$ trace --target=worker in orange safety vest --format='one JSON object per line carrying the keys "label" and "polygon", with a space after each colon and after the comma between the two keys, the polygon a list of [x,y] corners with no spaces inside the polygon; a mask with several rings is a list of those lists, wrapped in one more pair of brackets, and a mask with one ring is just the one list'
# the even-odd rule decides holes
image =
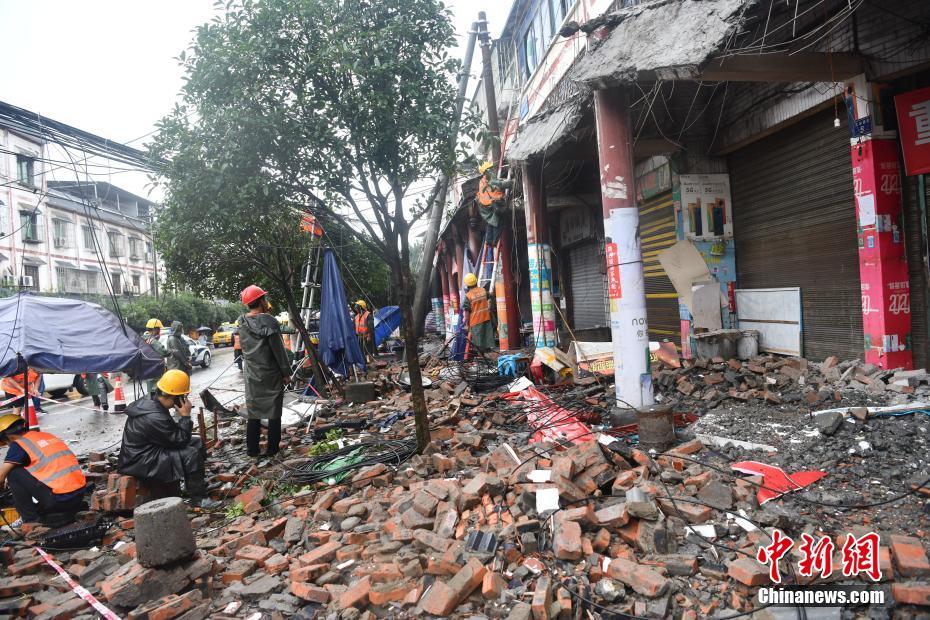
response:
{"label": "worker in orange safety vest", "polygon": [[463,309],[469,314],[468,322],[469,330],[469,337],[472,347],[485,351],[494,347],[494,332],[488,293],[482,286],[478,286],[477,278],[474,273],[469,273],[464,276],[464,280],[467,290],[463,305]]}
{"label": "worker in orange safety vest", "polygon": [[355,304],[355,328],[359,346],[367,361],[371,359],[375,355],[374,328],[374,319],[372,313],[368,310],[366,301],[358,300]]}
{"label": "worker in orange safety vest", "polygon": [[15,414],[0,415],[0,446],[7,446],[8,450],[0,469],[0,488],[6,483],[12,493],[14,505],[23,522],[37,522],[41,516],[52,513],[77,513],[82,507],[82,497],[85,491],[86,480],[76,456],[62,440],[50,433],[28,430],[25,421]]}

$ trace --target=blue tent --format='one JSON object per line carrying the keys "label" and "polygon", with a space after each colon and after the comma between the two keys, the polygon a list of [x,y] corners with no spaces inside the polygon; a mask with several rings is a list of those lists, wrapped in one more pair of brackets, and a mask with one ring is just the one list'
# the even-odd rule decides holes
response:
{"label": "blue tent", "polygon": [[68,298],[42,297],[26,293],[21,293],[0,301],[0,376],[10,376],[29,367],[41,372],[55,373],[124,372],[141,379],[156,378],[164,371],[164,360],[145,343],[138,334],[122,324],[117,316],[97,304]]}
{"label": "blue tent", "polygon": [[391,333],[400,326],[402,318],[401,312],[399,306],[387,306],[379,309],[375,312],[375,339],[376,345],[379,345],[389,337]]}
{"label": "blue tent", "polygon": [[348,311],[348,305],[339,268],[332,250],[325,250],[320,314],[319,347],[323,362],[332,370],[349,377],[352,365],[358,365],[365,369],[365,359],[357,342],[354,325]]}

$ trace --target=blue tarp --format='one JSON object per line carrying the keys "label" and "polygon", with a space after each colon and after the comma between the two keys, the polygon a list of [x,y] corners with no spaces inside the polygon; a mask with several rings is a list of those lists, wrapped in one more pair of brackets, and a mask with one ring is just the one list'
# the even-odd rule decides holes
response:
{"label": "blue tarp", "polygon": [[27,366],[41,372],[55,373],[126,372],[135,378],[158,378],[164,370],[164,360],[145,343],[138,334],[123,325],[117,316],[97,304],[68,298],[42,297],[26,293],[21,293],[0,301],[0,376],[8,376],[24,370]]}
{"label": "blue tarp", "polygon": [[389,337],[391,333],[400,326],[402,318],[399,306],[387,306],[379,309],[375,312],[375,341],[378,346]]}
{"label": "blue tarp", "polygon": [[353,364],[365,368],[365,360],[357,341],[354,325],[350,316],[342,279],[333,251],[325,250],[320,314],[319,349],[323,362],[334,371],[348,377]]}

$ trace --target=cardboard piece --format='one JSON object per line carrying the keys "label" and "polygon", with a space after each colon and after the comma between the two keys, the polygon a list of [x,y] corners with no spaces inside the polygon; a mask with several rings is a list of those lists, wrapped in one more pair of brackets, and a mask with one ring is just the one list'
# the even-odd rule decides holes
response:
{"label": "cardboard piece", "polygon": [[672,283],[682,303],[693,313],[693,303],[692,288],[695,283],[714,281],[702,255],[695,245],[687,240],[681,240],[657,254],[659,261]]}
{"label": "cardboard piece", "polygon": [[722,329],[721,302],[721,292],[719,284],[715,282],[707,282],[692,285],[692,297],[694,306],[691,310],[695,328],[705,328],[712,331]]}

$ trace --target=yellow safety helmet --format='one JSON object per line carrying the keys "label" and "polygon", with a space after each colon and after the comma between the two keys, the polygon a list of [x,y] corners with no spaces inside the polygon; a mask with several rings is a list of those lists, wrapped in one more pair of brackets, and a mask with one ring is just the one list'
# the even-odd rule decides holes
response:
{"label": "yellow safety helmet", "polygon": [[465,286],[470,287],[476,286],[478,282],[476,275],[472,273],[467,273],[464,277],[464,282]]}
{"label": "yellow safety helmet", "polygon": [[156,328],[160,329],[163,328],[163,324],[158,318],[152,318],[147,321],[146,326],[145,324],[146,329],[152,329]]}
{"label": "yellow safety helmet", "polygon": [[365,301],[363,300],[358,300],[356,303],[356,305],[361,307],[362,308],[367,310],[367,305]]}
{"label": "yellow safety helmet", "polygon": [[480,174],[484,174],[487,170],[493,167],[493,163],[489,161],[485,161],[479,166],[478,170]]}
{"label": "yellow safety helmet", "polygon": [[23,423],[23,418],[17,415],[11,413],[1,416],[0,417],[0,436],[4,435],[8,429],[18,422]]}
{"label": "yellow safety helmet", "polygon": [[190,377],[183,371],[176,369],[172,369],[164,373],[157,383],[156,386],[160,392],[167,395],[176,396],[187,395],[190,391]]}

